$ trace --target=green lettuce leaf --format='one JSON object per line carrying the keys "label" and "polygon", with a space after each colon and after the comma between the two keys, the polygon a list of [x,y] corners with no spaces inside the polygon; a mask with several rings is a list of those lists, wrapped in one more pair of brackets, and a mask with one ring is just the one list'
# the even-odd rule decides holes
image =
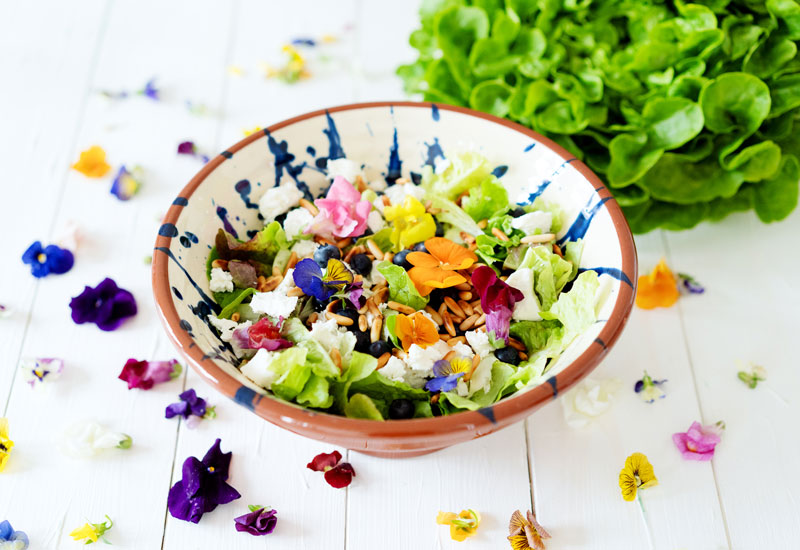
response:
{"label": "green lettuce leaf", "polygon": [[531,268],[534,272],[534,289],[540,302],[542,311],[548,311],[558,298],[559,294],[566,284],[572,279],[574,267],[571,262],[559,256],[543,246],[529,248],[519,267],[524,268]]}
{"label": "green lettuce leaf", "polygon": [[279,352],[272,361],[268,368],[279,375],[276,381],[272,383],[271,390],[276,396],[289,401],[294,400],[303,390],[306,384],[312,375],[311,367],[306,363],[306,349],[294,346]]}
{"label": "green lettuce leaf", "polygon": [[500,399],[502,391],[506,385],[507,381],[511,378],[515,371],[514,367],[500,361],[495,361],[492,366],[491,382],[488,390],[481,390],[477,392],[470,397],[464,397],[460,396],[454,391],[446,392],[442,392],[440,399],[447,401],[456,408],[464,410],[475,410],[486,407],[494,403]]}
{"label": "green lettuce leaf", "polygon": [[296,400],[298,404],[313,408],[327,409],[333,405],[334,399],[330,392],[330,384],[329,380],[316,374],[312,374],[302,391],[297,396]]}
{"label": "green lettuce leaf", "polygon": [[325,378],[339,378],[340,372],[338,368],[322,345],[311,337],[311,333],[302,323],[298,318],[290,318],[284,322],[283,330],[291,341],[295,342],[296,346],[302,348],[307,351],[306,362],[315,375]]}
{"label": "green lettuce leaf", "polygon": [[478,221],[491,218],[497,215],[501,215],[508,211],[509,207],[508,193],[499,180],[495,177],[490,177],[485,180],[477,187],[470,190],[470,194],[462,200],[461,207],[473,220]]}
{"label": "green lettuce leaf", "polygon": [[576,278],[569,291],[561,294],[555,304],[546,311],[541,312],[542,318],[548,320],[558,319],[566,330],[567,334],[577,335],[583,332],[596,322],[597,316],[595,309],[595,297],[599,288],[599,281],[597,273],[593,271],[585,271]]}
{"label": "green lettuce leaf", "polygon": [[346,417],[353,418],[383,421],[384,417],[376,405],[369,396],[360,393],[356,393],[350,397],[347,404],[343,410]]}
{"label": "green lettuce leaf", "polygon": [[378,270],[385,278],[389,287],[389,295],[391,300],[411,307],[417,310],[424,309],[428,302],[428,298],[420,295],[404,268],[385,261],[380,263],[376,266]]}
{"label": "green lettuce leaf", "polygon": [[448,157],[449,165],[440,173],[434,173],[430,166],[426,166],[422,176],[422,187],[427,191],[451,200],[455,199],[463,192],[469,190],[489,177],[491,171],[491,167],[487,159],[481,154],[474,152],[463,152]]}
{"label": "green lettuce leaf", "polygon": [[253,288],[247,288],[243,289],[236,289],[232,292],[226,293],[213,293],[215,301],[223,308],[217,317],[221,319],[229,319],[234,312],[236,312],[244,300],[252,296],[257,290]]}
{"label": "green lettuce leaf", "polygon": [[453,202],[438,195],[429,195],[432,207],[439,209],[440,212],[435,215],[439,222],[452,225],[458,232],[462,231],[474,236],[482,233],[482,231],[475,221],[461,208]]}

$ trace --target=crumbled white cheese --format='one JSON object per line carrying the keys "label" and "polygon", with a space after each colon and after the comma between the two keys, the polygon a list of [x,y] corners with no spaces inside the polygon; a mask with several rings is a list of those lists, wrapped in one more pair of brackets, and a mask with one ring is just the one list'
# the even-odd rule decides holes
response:
{"label": "crumbled white cheese", "polygon": [[511,224],[513,228],[523,231],[527,235],[536,234],[538,229],[539,233],[549,233],[552,225],[552,212],[534,211],[512,219]]}
{"label": "crumbled white cheese", "polygon": [[239,327],[239,323],[236,322],[229,319],[221,319],[211,313],[207,318],[210,323],[220,332],[220,339],[225,342],[230,342],[234,331]]}
{"label": "crumbled white cheese", "polygon": [[272,384],[278,379],[279,375],[278,373],[270,369],[270,366],[280,351],[269,351],[265,349],[259,349],[255,355],[245,364],[240,369],[243,374],[258,385],[270,390]]}
{"label": "crumbled white cheese", "polygon": [[387,378],[393,381],[400,382],[404,381],[405,373],[406,375],[407,366],[404,361],[394,356],[392,356],[383,368],[381,368],[378,372]]}
{"label": "crumbled white cheese", "polygon": [[354,334],[348,331],[344,327],[340,327],[334,319],[328,320],[319,320],[312,324],[310,333],[312,338],[323,346],[324,349],[328,352],[335,348],[345,355],[353,350],[356,344],[356,338]]}
{"label": "crumbled white cheese", "polygon": [[214,267],[211,271],[211,276],[209,284],[209,287],[212,292],[232,292],[234,289],[233,279],[231,273],[220,268]]}
{"label": "crumbled white cheese", "polygon": [[393,206],[403,204],[406,196],[412,196],[421,201],[422,201],[425,195],[425,191],[420,187],[410,182],[403,184],[397,184],[387,187],[385,194],[390,200]]}
{"label": "crumbled white cheese", "polygon": [[428,376],[431,375],[433,364],[444,357],[452,348],[446,342],[439,340],[433,345],[423,348],[416,344],[412,344],[409,349],[406,360],[412,370],[420,372]]}
{"label": "crumbled white cheese", "polygon": [[383,213],[384,212],[385,204],[384,205],[382,196],[379,196],[373,200],[372,203],[375,208],[381,213]]}
{"label": "crumbled white cheese", "polygon": [[301,192],[294,183],[286,183],[279,186],[273,187],[269,189],[263,194],[259,200],[259,210],[261,214],[265,219],[265,223],[271,222],[278,216],[289,211],[292,208],[298,205],[303,196]]}
{"label": "crumbled white cheese", "polygon": [[329,159],[326,166],[328,173],[328,178],[332,180],[337,176],[343,176],[349,183],[354,184],[357,176],[361,175],[363,177],[360,165],[350,159],[344,158],[338,159]]}
{"label": "crumbled white cheese", "polygon": [[381,213],[376,210],[372,210],[369,214],[367,220],[367,226],[374,234],[386,227],[386,223]]}
{"label": "crumbled white cheese", "polygon": [[313,256],[314,252],[315,252],[319,245],[312,240],[300,240],[292,246],[291,251],[296,253],[299,259]]}
{"label": "crumbled white cheese", "polygon": [[283,279],[281,283],[275,290],[268,292],[256,292],[253,296],[250,305],[251,309],[256,313],[266,314],[274,318],[288,318],[293,312],[297,304],[299,298],[296,296],[287,296],[288,291],[294,286],[293,277],[293,269],[289,269]]}
{"label": "crumbled white cheese", "polygon": [[294,268],[289,268],[286,272],[283,279],[275,291],[286,295],[291,289],[295,287],[293,276]]}
{"label": "crumbled white cheese", "polygon": [[492,354],[483,358],[472,374],[470,381],[468,383],[468,389],[467,396],[471,396],[481,390],[488,390],[491,384],[492,367],[496,360],[495,356]]}
{"label": "crumbled white cheese", "polygon": [[288,212],[283,225],[287,240],[291,241],[302,235],[303,231],[311,224],[314,218],[312,214],[307,209],[300,207],[301,208],[296,208]]}
{"label": "crumbled white cheese", "polygon": [[495,349],[490,344],[488,335],[485,331],[477,330],[465,332],[465,336],[468,343],[475,353],[479,355],[483,358],[492,353]]}
{"label": "crumbled white cheese", "polygon": [[439,156],[434,161],[434,173],[440,174],[450,167],[451,161],[443,156]]}
{"label": "crumbled white cheese", "polygon": [[378,178],[373,180],[368,183],[368,187],[376,191],[384,191],[387,187],[387,181],[383,178]]}
{"label": "crumbled white cheese", "polygon": [[507,278],[506,283],[510,286],[520,291],[524,296],[523,300],[515,304],[512,316],[513,320],[524,321],[536,321],[541,320],[539,313],[541,309],[538,299],[534,291],[534,274],[532,268],[522,268],[517,270]]}

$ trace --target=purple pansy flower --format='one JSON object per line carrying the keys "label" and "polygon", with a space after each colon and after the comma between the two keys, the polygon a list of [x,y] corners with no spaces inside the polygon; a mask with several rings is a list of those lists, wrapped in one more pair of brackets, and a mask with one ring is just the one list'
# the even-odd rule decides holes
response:
{"label": "purple pansy flower", "polygon": [[44,248],[40,241],[34,241],[22,255],[22,262],[31,266],[31,273],[37,278],[41,278],[51,274],[62,274],[67,272],[74,266],[74,257],[71,251],[51,244]]}
{"label": "purple pansy flower", "polygon": [[144,96],[156,101],[160,100],[159,96],[160,90],[156,87],[155,83],[156,79],[152,78],[147,81],[143,89],[139,93]]}
{"label": "purple pansy flower", "polygon": [[272,533],[276,526],[277,522],[277,511],[269,507],[249,505],[250,513],[235,518],[235,527],[238,532],[246,532],[254,536],[262,536]]}
{"label": "purple pansy flower", "polygon": [[188,389],[179,395],[180,401],[167,406],[165,412],[165,418],[169,419],[177,416],[181,416],[186,419],[193,415],[202,418],[206,415],[207,409],[207,405],[205,400],[197,396],[194,389]]}
{"label": "purple pansy flower", "polygon": [[510,286],[502,280],[498,278],[493,269],[487,266],[480,266],[472,272],[472,282],[479,294],[481,301],[481,306],[486,315],[486,330],[490,333],[494,333],[495,340],[503,340],[507,345],[509,338],[509,327],[515,303],[521,301],[525,296],[518,290]]}
{"label": "purple pansy flower", "polygon": [[206,154],[201,154],[195,144],[191,141],[184,141],[179,144],[177,149],[177,153],[180,154],[193,156],[201,159],[205,163],[209,162],[209,158]]}
{"label": "purple pansy flower", "polygon": [[683,273],[678,273],[678,276],[683,286],[689,293],[694,294],[701,294],[705,292],[705,288],[695,279],[690,275]]}
{"label": "purple pansy flower", "polygon": [[118,328],[124,319],[131,317],[137,313],[137,307],[134,297],[129,291],[119,288],[112,279],[106,278],[95,288],[87,286],[81,294],[73,298],[69,305],[72,311],[71,316],[75,324],[94,323],[102,330],[112,331]]}
{"label": "purple pansy flower", "polygon": [[26,550],[29,545],[29,540],[27,534],[21,531],[15,531],[8,520],[0,521],[0,548],[10,548],[14,550]]}
{"label": "purple pansy flower", "polygon": [[229,469],[232,453],[222,453],[220,447],[221,439],[216,439],[214,444],[205,455],[201,461],[194,457],[187,458],[183,464],[182,471],[182,478],[170,489],[168,497],[168,508],[172,517],[197,524],[204,514],[213,511],[218,505],[228,503],[242,496],[234,488],[227,484]]}
{"label": "purple pansy flower", "polygon": [[156,384],[166,382],[179,376],[182,370],[181,365],[174,359],[166,361],[140,361],[132,358],[127,361],[118,377],[120,379],[127,382],[129,389],[137,388],[145,390],[151,389]]}
{"label": "purple pansy flower", "polygon": [[472,371],[472,360],[461,358],[456,358],[451,360],[439,360],[434,363],[433,368],[434,378],[428,381],[425,386],[425,389],[431,392],[445,392],[450,391],[456,388],[459,378]]}
{"label": "purple pansy flower", "polygon": [[329,259],[324,275],[318,263],[309,257],[300,261],[295,267],[293,275],[294,284],[306,294],[314,297],[321,302],[327,301],[334,295],[342,291],[353,282],[353,275],[339,259]]}

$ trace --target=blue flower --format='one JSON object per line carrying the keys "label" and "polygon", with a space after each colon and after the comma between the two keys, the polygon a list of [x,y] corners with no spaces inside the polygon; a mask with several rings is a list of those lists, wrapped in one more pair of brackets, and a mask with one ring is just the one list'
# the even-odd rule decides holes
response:
{"label": "blue flower", "polygon": [[22,255],[22,261],[31,266],[31,272],[35,277],[40,278],[44,277],[50,274],[62,274],[67,272],[74,266],[74,257],[71,251],[59,247],[55,245],[50,245],[43,247],[40,241],[34,241]]}
{"label": "blue flower", "polygon": [[307,295],[312,296],[322,302],[329,300],[332,296],[341,291],[353,281],[353,275],[340,260],[334,259],[328,260],[326,271],[324,275],[318,264],[312,258],[306,258],[297,264],[293,272],[294,283]]}
{"label": "blue flower", "polygon": [[152,78],[147,81],[144,88],[138,92],[144,96],[157,101],[160,99],[159,96],[160,91],[156,88],[155,83],[156,78]]}
{"label": "blue flower", "polygon": [[122,164],[112,184],[110,193],[115,196],[120,200],[127,201],[137,193],[141,186],[141,168],[135,167],[130,171]]}
{"label": "blue flower", "polygon": [[642,379],[636,382],[634,388],[635,393],[639,394],[642,400],[648,403],[652,403],[657,399],[662,399],[667,396],[660,386],[667,382],[667,380],[654,380],[645,371]]}
{"label": "blue flower", "polygon": [[205,400],[197,396],[195,390],[189,389],[179,395],[180,401],[167,406],[165,413],[165,417],[169,419],[177,416],[181,416],[186,419],[193,415],[203,418],[206,415],[207,405]]}
{"label": "blue flower", "polygon": [[29,544],[28,536],[23,531],[15,531],[8,520],[0,522],[0,548],[7,548],[11,550],[24,550],[28,548]]}
{"label": "blue flower", "polygon": [[459,378],[466,375],[472,371],[472,363],[469,359],[457,358],[449,361],[443,360],[436,361],[433,366],[433,370],[434,378],[428,381],[425,386],[425,389],[431,392],[445,392],[450,391],[456,388]]}

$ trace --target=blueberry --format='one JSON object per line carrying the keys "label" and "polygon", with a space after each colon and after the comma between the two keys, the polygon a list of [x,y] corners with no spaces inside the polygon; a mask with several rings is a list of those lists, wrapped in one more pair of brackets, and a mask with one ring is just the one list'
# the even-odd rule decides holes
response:
{"label": "blueberry", "polygon": [[353,320],[354,321],[353,325],[348,326],[348,329],[352,329],[353,327],[357,327],[358,319],[359,315],[358,312],[352,309],[344,309],[335,312],[336,314]]}
{"label": "blueberry", "polygon": [[523,208],[519,207],[518,207],[513,210],[509,212],[509,215],[515,218],[517,218],[526,214],[526,212]]}
{"label": "blueberry", "polygon": [[317,248],[313,257],[315,262],[324,270],[327,266],[328,260],[333,259],[341,259],[341,254],[339,250],[336,246],[328,244]]}
{"label": "blueberry", "polygon": [[413,417],[415,412],[415,407],[412,401],[408,399],[401,399],[403,398],[392,401],[389,407],[388,415],[390,419],[408,419]]}
{"label": "blueberry", "polygon": [[445,233],[443,224],[442,224],[437,220],[435,220],[436,229],[435,234],[436,237],[444,237],[444,233]]}
{"label": "blueberry", "polygon": [[370,332],[366,331],[354,330],[353,332],[356,337],[356,341],[355,350],[362,353],[368,353],[371,348],[371,343]]}
{"label": "blueberry", "polygon": [[365,254],[355,254],[350,261],[350,266],[353,270],[356,273],[366,277],[370,274],[372,267],[372,263],[369,259]]}
{"label": "blueberry", "polygon": [[392,348],[391,343],[385,340],[380,340],[370,344],[369,349],[369,354],[376,358],[378,358],[388,352],[391,352]]}
{"label": "blueberry", "polygon": [[284,222],[287,216],[288,212],[279,215],[275,218],[275,222],[276,221],[282,225],[283,225]]}
{"label": "blueberry", "polygon": [[428,251],[426,247],[424,242],[419,242],[412,247],[412,251],[415,251],[427,253]]}
{"label": "blueberry", "polygon": [[517,366],[520,362],[520,358],[517,350],[513,347],[507,346],[496,351],[495,355],[498,360],[505,363],[511,364]]}
{"label": "blueberry", "polygon": [[404,268],[404,269],[409,270],[413,267],[407,260],[407,256],[412,250],[406,249],[401,251],[394,255],[392,261],[394,264]]}

